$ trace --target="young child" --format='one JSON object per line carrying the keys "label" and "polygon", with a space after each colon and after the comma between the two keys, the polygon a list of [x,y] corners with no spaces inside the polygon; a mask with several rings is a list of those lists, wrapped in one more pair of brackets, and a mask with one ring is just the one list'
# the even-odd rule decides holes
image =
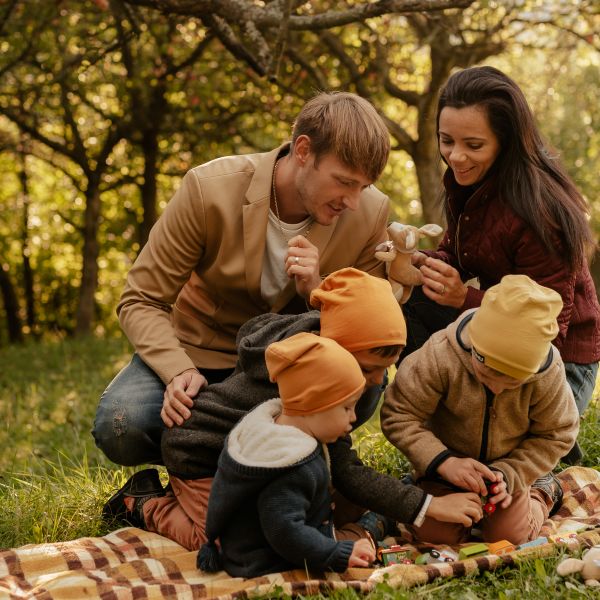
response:
{"label": "young child", "polygon": [[[277,383],[280,397],[265,402],[244,417],[227,438],[210,494],[206,529],[208,540],[199,553],[198,566],[207,572],[223,568],[233,577],[249,577],[296,568],[343,571],[352,566],[367,566],[375,558],[375,548],[365,529],[357,524],[337,532],[333,524],[328,453],[326,445],[349,433],[356,418],[355,406],[364,389],[366,381],[354,357],[333,340],[308,333],[301,333],[267,347],[266,360],[271,380]],[[215,543],[217,537],[220,543],[220,552]]]}
{"label": "young child", "polygon": [[[525,275],[508,275],[487,291],[479,308],[466,313],[445,329],[434,334],[426,344],[405,359],[400,365],[393,383],[386,392],[381,414],[381,427],[386,437],[409,458],[414,468],[418,486],[437,497],[464,489],[486,495],[486,481],[494,482],[489,499],[498,508],[482,520],[481,527],[484,541],[492,542],[504,539],[516,544],[535,539],[551,510],[560,504],[562,493],[559,483],[550,472],[573,445],[578,431],[578,414],[559,353],[551,344],[558,331],[557,317],[563,305],[559,294],[536,283]],[[425,541],[451,544],[463,541],[470,535],[470,527],[441,522],[427,517],[421,527],[415,528],[416,536]]]}

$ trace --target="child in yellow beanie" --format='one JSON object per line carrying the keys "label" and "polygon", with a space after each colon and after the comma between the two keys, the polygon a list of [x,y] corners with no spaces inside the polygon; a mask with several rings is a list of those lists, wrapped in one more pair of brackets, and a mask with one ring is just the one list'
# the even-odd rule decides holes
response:
{"label": "child in yellow beanie", "polygon": [[[208,540],[199,553],[198,566],[205,571],[215,571],[224,568],[231,576],[250,577],[297,568],[343,571],[349,567],[366,567],[375,558],[375,548],[365,529],[357,524],[338,531],[333,526],[328,452],[326,445],[349,433],[356,418],[354,410],[366,382],[354,357],[333,340],[308,333],[300,333],[285,340],[270,344],[265,355],[271,380],[277,383],[281,397],[267,401],[246,415],[231,432],[219,460],[219,467],[212,486],[208,509],[206,529]],[[219,538],[220,551],[214,543]]]}
{"label": "child in yellow beanie", "polygon": [[[437,497],[465,489],[486,496],[486,483],[491,484],[490,501],[497,509],[482,520],[480,526],[485,542],[504,540],[519,544],[536,538],[545,519],[559,506],[562,495],[559,482],[550,472],[572,446],[577,436],[579,419],[573,395],[566,381],[562,359],[551,343],[558,331],[557,317],[562,307],[561,297],[554,291],[538,284],[525,275],[507,275],[496,285],[487,290],[480,307],[465,313],[447,328],[434,334],[426,344],[405,359],[400,365],[393,384],[387,389],[381,415],[381,426],[385,436],[411,460],[420,487]],[[435,543],[457,543],[467,540],[471,528],[428,519],[414,531],[420,539]]]}

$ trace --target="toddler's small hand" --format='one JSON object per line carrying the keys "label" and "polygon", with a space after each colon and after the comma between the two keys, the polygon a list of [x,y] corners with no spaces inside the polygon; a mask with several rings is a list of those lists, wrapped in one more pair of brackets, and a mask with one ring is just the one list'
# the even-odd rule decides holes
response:
{"label": "toddler's small hand", "polygon": [[354,544],[353,550],[348,562],[348,567],[367,567],[375,560],[375,549],[370,540],[364,538],[356,541]]}

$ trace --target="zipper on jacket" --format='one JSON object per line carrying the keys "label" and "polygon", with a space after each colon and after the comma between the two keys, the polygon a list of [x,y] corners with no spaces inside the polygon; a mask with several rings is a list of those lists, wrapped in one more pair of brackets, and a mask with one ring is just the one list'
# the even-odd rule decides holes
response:
{"label": "zipper on jacket", "polygon": [[486,402],[483,427],[479,457],[479,461],[485,464],[487,454],[488,436],[489,424],[494,396],[493,392],[485,386],[484,387],[486,398]]}

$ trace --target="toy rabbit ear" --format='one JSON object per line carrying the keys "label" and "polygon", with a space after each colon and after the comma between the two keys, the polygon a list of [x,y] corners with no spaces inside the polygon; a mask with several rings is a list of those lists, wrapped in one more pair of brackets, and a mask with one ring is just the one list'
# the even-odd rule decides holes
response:
{"label": "toy rabbit ear", "polygon": [[405,238],[404,243],[406,250],[412,250],[416,248],[418,242],[418,238],[414,230],[410,229],[407,233]]}
{"label": "toy rabbit ear", "polygon": [[584,561],[577,559],[573,558],[569,558],[564,560],[558,564],[556,570],[559,575],[563,576],[572,574],[577,573],[581,571],[584,565]]}
{"label": "toy rabbit ear", "polygon": [[407,227],[406,226],[396,221],[394,221],[389,224],[387,229],[389,233],[394,233],[398,234],[403,230]]}
{"label": "toy rabbit ear", "polygon": [[430,237],[434,237],[442,233],[443,230],[442,227],[436,224],[427,224],[418,229],[421,233]]}

